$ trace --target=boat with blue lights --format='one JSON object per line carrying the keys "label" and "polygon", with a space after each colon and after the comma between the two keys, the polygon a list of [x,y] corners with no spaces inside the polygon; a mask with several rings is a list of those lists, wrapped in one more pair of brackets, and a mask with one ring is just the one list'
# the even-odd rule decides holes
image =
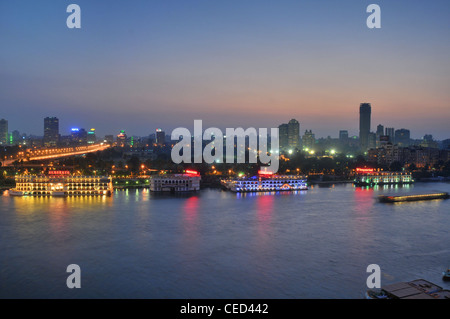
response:
{"label": "boat with blue lights", "polygon": [[308,190],[307,179],[305,176],[293,175],[278,175],[263,171],[260,171],[257,176],[247,177],[240,177],[224,180],[221,181],[224,188],[233,192],[259,192],[282,191],[293,191]]}

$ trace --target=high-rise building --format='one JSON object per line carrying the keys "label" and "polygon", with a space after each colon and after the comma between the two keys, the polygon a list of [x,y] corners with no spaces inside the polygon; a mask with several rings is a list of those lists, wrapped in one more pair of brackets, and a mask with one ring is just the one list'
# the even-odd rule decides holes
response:
{"label": "high-rise building", "polygon": [[117,146],[123,147],[126,146],[127,142],[127,136],[124,130],[121,130],[119,134],[117,136]]}
{"label": "high-rise building", "polygon": [[300,140],[300,125],[298,121],[294,119],[291,119],[288,124],[288,139],[289,149],[292,150],[299,150],[301,145]]}
{"label": "high-rise building", "polygon": [[289,147],[288,128],[288,124],[282,124],[278,126],[279,130],[279,148],[281,152],[285,152],[287,151]]}
{"label": "high-rise building", "polygon": [[369,143],[369,136],[371,124],[371,104],[369,103],[361,103],[360,106],[360,114],[359,129],[359,133],[360,147],[362,151],[366,151],[368,149]]}
{"label": "high-rise building", "polygon": [[403,129],[396,130],[395,133],[395,143],[400,147],[408,147],[410,144],[410,131],[406,129],[402,128]]}
{"label": "high-rise building", "polygon": [[96,131],[93,127],[87,134],[87,143],[88,145],[95,144],[96,140],[96,136],[95,131]]}
{"label": "high-rise building", "polygon": [[1,119],[0,122],[0,145],[7,145],[9,142],[8,125],[8,121],[4,119]]}
{"label": "high-rise building", "polygon": [[306,130],[304,136],[303,134],[302,141],[303,147],[306,151],[306,149],[312,150],[314,148],[315,144],[315,136],[312,132],[312,130]]}
{"label": "high-rise building", "polygon": [[438,142],[434,140],[432,135],[430,134],[426,134],[423,138],[421,142],[420,141],[420,146],[430,148],[437,148],[439,147]]}
{"label": "high-rise building", "polygon": [[377,137],[384,135],[384,126],[380,124],[377,127],[377,129],[376,133]]}
{"label": "high-rise building", "polygon": [[377,134],[372,132],[369,132],[368,140],[368,144],[367,148],[369,149],[373,149],[376,148],[377,142]]}
{"label": "high-rise building", "polygon": [[348,131],[346,130],[340,130],[339,133],[339,140],[342,142],[347,142],[349,136],[348,135]]}
{"label": "high-rise building", "polygon": [[165,132],[160,129],[156,129],[156,144],[159,146],[164,146],[165,144]]}
{"label": "high-rise building", "polygon": [[59,119],[55,117],[47,117],[45,118],[44,119],[44,146],[49,147],[55,147],[58,145],[59,139]]}
{"label": "high-rise building", "polygon": [[104,140],[104,142],[109,144],[112,145],[113,145],[114,141],[114,136],[112,135],[105,135]]}
{"label": "high-rise building", "polygon": [[11,135],[12,141],[11,145],[18,145],[23,143],[23,139],[19,131],[15,130],[14,130]]}
{"label": "high-rise building", "polygon": [[385,135],[389,137],[389,142],[394,144],[395,142],[395,129],[393,128],[388,128],[388,126],[385,130]]}
{"label": "high-rise building", "polygon": [[382,141],[381,137],[384,136],[384,126],[380,124],[377,126],[376,135],[376,146],[377,148],[381,146]]}
{"label": "high-rise building", "polygon": [[281,152],[287,153],[291,153],[296,150],[299,150],[301,146],[300,137],[300,125],[298,121],[292,118],[286,125],[286,123],[279,125],[278,130],[279,128],[279,147]]}
{"label": "high-rise building", "polygon": [[339,141],[340,145],[344,146],[348,145],[349,141],[348,131],[346,130],[340,130],[339,133]]}
{"label": "high-rise building", "polygon": [[88,137],[88,132],[83,128],[72,128],[71,131],[71,144],[78,145],[87,145]]}

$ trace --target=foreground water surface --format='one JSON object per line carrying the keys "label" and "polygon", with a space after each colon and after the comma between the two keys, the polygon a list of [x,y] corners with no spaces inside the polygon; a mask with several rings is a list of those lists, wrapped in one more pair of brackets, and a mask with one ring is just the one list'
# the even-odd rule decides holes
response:
{"label": "foreground water surface", "polygon": [[[376,201],[379,194],[442,191],[450,192],[450,183],[418,183],[412,186],[392,188],[357,188],[350,184],[313,187],[303,192],[237,194],[215,189],[207,189],[195,194],[184,196],[155,195],[147,190],[116,190],[112,197],[44,198],[0,196],[0,298],[264,298],[364,298],[368,265],[377,264],[381,267],[383,284],[424,278],[450,290],[450,284],[442,281],[441,274],[450,264],[450,200],[438,200],[397,204],[384,204]],[[81,267],[81,289],[68,289],[66,267],[75,263]]]}

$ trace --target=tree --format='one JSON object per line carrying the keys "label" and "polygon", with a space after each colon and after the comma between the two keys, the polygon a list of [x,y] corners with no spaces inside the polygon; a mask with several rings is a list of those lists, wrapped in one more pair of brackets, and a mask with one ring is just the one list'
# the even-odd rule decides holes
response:
{"label": "tree", "polygon": [[395,161],[391,163],[390,168],[389,166],[390,171],[399,172],[397,171],[402,171],[403,167],[403,166],[399,161]]}

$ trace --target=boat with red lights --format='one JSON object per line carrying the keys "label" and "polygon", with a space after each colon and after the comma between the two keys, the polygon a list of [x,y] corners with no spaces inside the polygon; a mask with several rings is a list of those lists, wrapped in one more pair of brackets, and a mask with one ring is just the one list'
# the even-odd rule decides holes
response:
{"label": "boat with red lights", "polygon": [[293,175],[278,175],[265,171],[259,171],[258,175],[250,177],[239,177],[231,179],[221,180],[222,184],[224,188],[233,192],[259,192],[282,191],[291,191],[308,190],[307,179],[305,176]]}
{"label": "boat with red lights", "polygon": [[181,174],[167,174],[155,175],[150,178],[150,191],[155,192],[181,193],[182,192],[194,192],[200,190],[200,186],[201,176],[199,172],[192,170],[187,170]]}

